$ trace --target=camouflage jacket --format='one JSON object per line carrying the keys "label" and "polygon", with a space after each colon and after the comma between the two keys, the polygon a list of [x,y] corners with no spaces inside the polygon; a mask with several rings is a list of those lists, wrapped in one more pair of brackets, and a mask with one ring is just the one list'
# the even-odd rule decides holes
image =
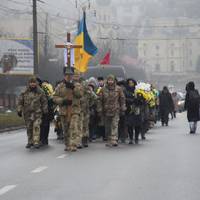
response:
{"label": "camouflage jacket", "polygon": [[84,94],[81,99],[81,108],[83,113],[86,114],[90,114],[90,108],[95,104],[96,104],[98,96],[97,98],[97,94],[96,96],[95,92],[90,91],[88,87],[88,85],[84,84],[83,86],[83,90]]}
{"label": "camouflage jacket", "polygon": [[[70,121],[72,113],[73,114],[79,114],[81,111],[81,107],[80,100],[83,95],[83,92],[82,87],[80,83],[74,83],[74,89],[68,88],[66,87],[65,82],[63,82],[59,84],[55,90],[55,92],[53,98],[54,103],[56,103],[59,107],[59,114],[62,116],[66,116],[68,121]],[[63,100],[71,100],[73,104],[69,105],[63,105]]]}
{"label": "camouflage jacket", "polygon": [[24,92],[22,92],[18,99],[17,110],[18,112],[22,112],[25,119],[29,119],[27,118],[34,119],[39,118],[44,114],[48,113],[48,104],[47,99],[45,93],[41,90],[38,86],[36,92],[31,91],[28,87]]}
{"label": "camouflage jacket", "polygon": [[113,116],[116,114],[120,114],[120,112],[125,112],[126,108],[125,103],[125,96],[123,91],[122,88],[116,85],[115,85],[111,88],[107,87],[109,86],[107,85],[103,87],[99,95],[98,105],[97,110],[98,112],[102,112],[104,116]]}

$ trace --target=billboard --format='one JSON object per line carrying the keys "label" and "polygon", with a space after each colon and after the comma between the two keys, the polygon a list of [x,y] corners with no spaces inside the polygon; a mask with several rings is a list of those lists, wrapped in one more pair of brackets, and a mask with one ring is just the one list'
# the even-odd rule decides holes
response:
{"label": "billboard", "polygon": [[33,74],[33,40],[31,39],[1,39],[0,37],[0,74],[14,74],[12,75],[21,74]]}

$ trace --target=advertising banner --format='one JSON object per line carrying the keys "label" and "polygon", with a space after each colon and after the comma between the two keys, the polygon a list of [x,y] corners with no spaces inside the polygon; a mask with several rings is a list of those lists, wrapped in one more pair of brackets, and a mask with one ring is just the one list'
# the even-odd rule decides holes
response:
{"label": "advertising banner", "polygon": [[0,74],[11,74],[15,75],[17,74],[21,75],[25,74],[33,74],[33,40],[31,39],[1,39],[0,37]]}

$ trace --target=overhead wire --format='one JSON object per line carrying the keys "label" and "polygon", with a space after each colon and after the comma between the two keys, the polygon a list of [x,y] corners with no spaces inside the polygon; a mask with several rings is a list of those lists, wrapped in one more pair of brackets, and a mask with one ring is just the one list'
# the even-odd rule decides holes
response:
{"label": "overhead wire", "polygon": [[3,11],[7,12],[7,14],[30,14],[30,10],[29,12],[28,7],[25,9],[14,9],[0,4],[0,9]]}
{"label": "overhead wire", "polygon": [[13,0],[6,0],[8,1],[15,4],[27,6],[30,5],[30,1],[28,4],[28,2],[26,3],[20,2]]}

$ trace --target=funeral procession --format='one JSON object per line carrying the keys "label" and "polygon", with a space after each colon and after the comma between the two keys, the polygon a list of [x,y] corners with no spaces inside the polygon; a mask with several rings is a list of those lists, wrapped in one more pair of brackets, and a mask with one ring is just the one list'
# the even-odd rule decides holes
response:
{"label": "funeral procession", "polygon": [[196,156],[200,149],[200,84],[200,0],[56,0],[0,0],[0,162],[0,200],[200,200],[200,159]]}

